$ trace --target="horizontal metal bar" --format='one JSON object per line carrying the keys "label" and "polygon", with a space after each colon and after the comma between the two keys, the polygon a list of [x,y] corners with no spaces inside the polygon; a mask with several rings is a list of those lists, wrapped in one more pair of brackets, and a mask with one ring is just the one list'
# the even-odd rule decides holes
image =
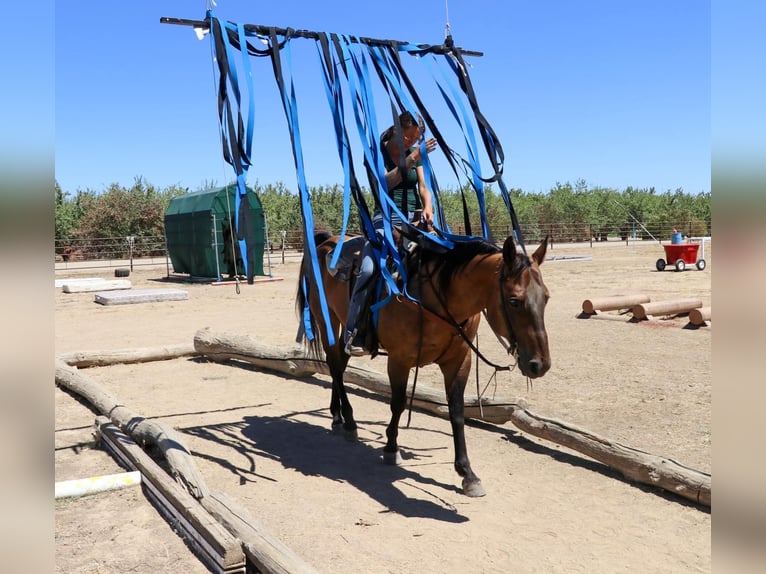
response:
{"label": "horizontal metal bar", "polygon": [[[458,47],[450,47],[445,44],[437,45],[419,44],[418,47],[436,53],[458,52],[464,56],[480,57],[484,55],[483,52],[468,50]],[[209,29],[209,22],[206,20],[196,20],[168,17],[160,17],[160,23],[187,26],[203,29]],[[276,34],[283,36],[288,34],[295,37],[318,39],[321,33],[306,30],[298,30],[274,27]],[[365,37],[352,37],[351,42],[359,42],[370,45],[399,45],[408,44],[409,42],[390,40],[376,39]],[[251,32],[259,34],[270,34],[271,27],[261,25],[245,24],[244,26],[245,30]]]}

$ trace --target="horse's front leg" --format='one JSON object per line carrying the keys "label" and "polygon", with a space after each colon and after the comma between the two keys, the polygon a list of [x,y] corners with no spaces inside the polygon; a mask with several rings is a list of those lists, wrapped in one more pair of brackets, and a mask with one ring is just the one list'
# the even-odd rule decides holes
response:
{"label": "horse's front leg", "polygon": [[386,430],[387,442],[383,450],[383,459],[385,463],[395,465],[401,464],[402,460],[399,451],[397,440],[399,423],[406,404],[406,390],[409,373],[409,368],[405,366],[398,364],[389,357],[388,368],[388,373],[391,390],[390,406],[391,414],[391,418]]}
{"label": "horse's front leg", "polygon": [[480,479],[473,471],[467,453],[464,428],[465,419],[464,414],[464,392],[471,365],[471,354],[466,347],[464,357],[440,365],[444,378],[450,418],[452,429],[455,453],[454,468],[459,475],[463,477],[462,486],[464,494],[470,497],[480,497],[486,494]]}

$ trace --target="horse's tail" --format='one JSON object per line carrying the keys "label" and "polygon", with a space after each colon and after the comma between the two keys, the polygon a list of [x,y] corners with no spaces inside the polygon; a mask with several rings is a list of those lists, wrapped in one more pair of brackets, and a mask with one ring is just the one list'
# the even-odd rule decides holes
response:
{"label": "horse's tail", "polygon": [[[309,264],[305,252],[301,261],[296,298],[296,311],[299,322],[298,331],[296,337],[296,342],[305,345],[309,355],[319,358],[323,358],[324,354],[317,322],[308,302],[310,294],[315,285]],[[314,237],[315,245],[319,245],[333,236],[328,232],[319,230]],[[314,336],[312,340],[308,338],[304,321],[307,320]]]}

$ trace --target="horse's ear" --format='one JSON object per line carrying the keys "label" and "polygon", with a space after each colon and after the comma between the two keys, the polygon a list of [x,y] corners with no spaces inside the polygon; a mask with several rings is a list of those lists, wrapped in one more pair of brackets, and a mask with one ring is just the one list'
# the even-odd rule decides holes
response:
{"label": "horse's ear", "polygon": [[513,268],[513,263],[516,256],[516,249],[512,234],[511,236],[510,234],[506,239],[504,243],[503,250],[503,260],[510,270]]}
{"label": "horse's ear", "polygon": [[538,265],[542,264],[545,258],[546,253],[549,240],[549,236],[547,234],[531,257]]}

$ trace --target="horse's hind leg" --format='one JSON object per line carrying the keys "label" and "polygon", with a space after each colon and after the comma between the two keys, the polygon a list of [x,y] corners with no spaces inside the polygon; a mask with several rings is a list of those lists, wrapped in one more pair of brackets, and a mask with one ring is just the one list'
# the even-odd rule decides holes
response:
{"label": "horse's hind leg", "polygon": [[471,352],[467,352],[461,362],[456,361],[440,365],[444,378],[450,418],[452,428],[455,454],[454,468],[459,475],[463,477],[462,486],[464,494],[470,497],[480,497],[486,494],[479,478],[472,469],[467,453],[464,428],[464,391],[471,364]]}

